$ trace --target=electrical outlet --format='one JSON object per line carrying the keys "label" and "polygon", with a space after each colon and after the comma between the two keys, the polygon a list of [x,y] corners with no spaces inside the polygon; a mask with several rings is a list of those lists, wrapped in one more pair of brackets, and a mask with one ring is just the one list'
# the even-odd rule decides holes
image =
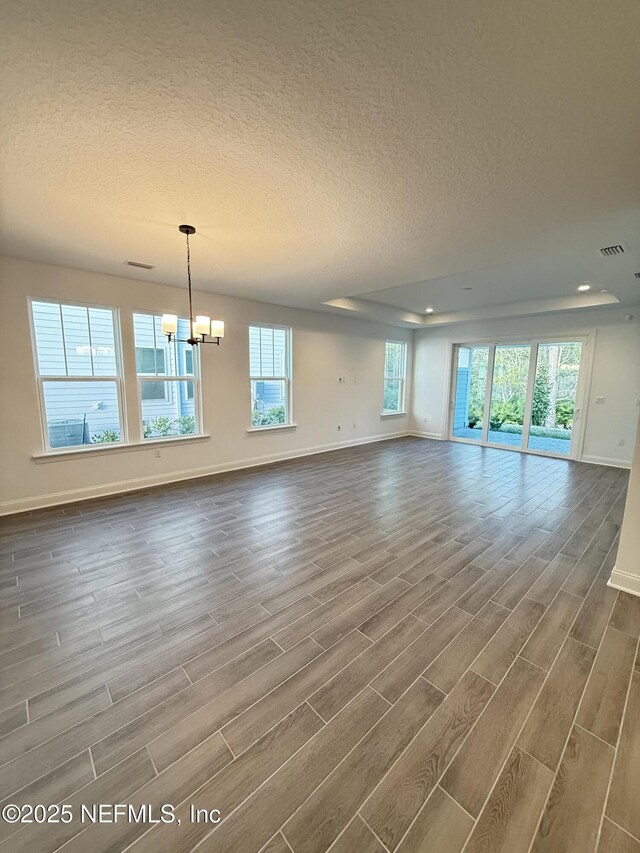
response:
{"label": "electrical outlet", "polygon": [[353,429],[356,429],[357,428],[357,424],[355,423],[353,423],[352,426]]}
{"label": "electrical outlet", "polygon": [[337,430],[340,431],[341,431],[341,427],[340,423],[337,427]]}
{"label": "electrical outlet", "polygon": [[428,419],[426,418],[428,417],[424,417],[423,419],[423,423],[426,424],[427,424]]}
{"label": "electrical outlet", "polygon": [[155,456],[156,458],[160,458],[161,456],[161,452],[160,448],[156,448],[155,451]]}
{"label": "electrical outlet", "polygon": [[618,446],[624,446],[625,444],[625,440],[624,438],[620,438],[619,440],[618,438]]}
{"label": "electrical outlet", "polygon": [[604,404],[605,400],[605,397],[603,396],[596,396],[595,399],[595,404]]}
{"label": "electrical outlet", "polygon": [[338,383],[340,384],[344,384],[346,380],[345,381],[345,377],[338,377]]}

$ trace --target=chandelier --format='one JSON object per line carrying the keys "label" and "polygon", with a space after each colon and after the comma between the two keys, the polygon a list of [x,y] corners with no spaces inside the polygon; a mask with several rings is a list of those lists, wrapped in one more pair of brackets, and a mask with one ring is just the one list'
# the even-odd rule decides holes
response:
{"label": "chandelier", "polygon": [[189,237],[196,233],[196,227],[184,224],[179,226],[179,231],[186,235],[187,275],[188,284],[190,337],[186,339],[177,338],[178,324],[178,316],[171,314],[163,314],[162,319],[162,331],[168,338],[169,342],[175,340],[195,346],[204,343],[209,343],[219,345],[221,340],[224,336],[224,321],[213,319],[205,315],[193,315],[192,298],[191,265]]}

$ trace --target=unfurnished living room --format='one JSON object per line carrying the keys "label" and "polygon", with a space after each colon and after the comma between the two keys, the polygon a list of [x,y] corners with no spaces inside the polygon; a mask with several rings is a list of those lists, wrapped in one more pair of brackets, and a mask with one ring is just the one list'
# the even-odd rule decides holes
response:
{"label": "unfurnished living room", "polygon": [[640,2],[633,0],[244,0],[5,0],[0,9],[1,90],[0,151],[0,853],[640,853]]}

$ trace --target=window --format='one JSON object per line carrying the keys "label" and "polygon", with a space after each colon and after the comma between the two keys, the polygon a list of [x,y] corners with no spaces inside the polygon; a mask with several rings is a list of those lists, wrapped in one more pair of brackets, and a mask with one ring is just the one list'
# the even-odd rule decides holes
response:
{"label": "window", "polygon": [[249,326],[250,361],[251,409],[251,427],[261,427],[271,425],[283,425],[291,423],[291,332],[289,328],[270,326]]}
{"label": "window", "polygon": [[166,373],[165,360],[165,350],[160,348],[148,347],[136,347],[136,366],[138,374],[154,374],[158,373],[162,374]]}
{"label": "window", "polygon": [[387,341],[385,345],[384,386],[383,413],[398,413],[404,411],[405,401],[406,355],[406,343]]}
{"label": "window", "polygon": [[[166,374],[165,350],[160,348],[148,347],[136,347],[136,367],[138,375],[146,375]],[[168,386],[155,382],[141,383],[141,400],[167,400]]]}
{"label": "window", "polygon": [[[160,315],[135,313],[133,317],[137,372],[139,385],[142,416],[142,433],[145,440],[181,435],[200,434],[201,428],[198,402],[200,395],[199,365],[196,351],[189,344],[178,341],[169,342],[162,332],[162,319]],[[189,321],[180,317],[178,321],[178,337],[189,337]]]}
{"label": "window", "polygon": [[36,372],[42,411],[45,450],[50,450],[119,442],[123,441],[122,408],[122,381],[116,329],[116,311],[111,308],[33,300],[31,306],[36,362]]}
{"label": "window", "polygon": [[168,395],[169,387],[166,383],[150,382],[141,383],[141,400],[160,400],[164,401],[169,399]]}

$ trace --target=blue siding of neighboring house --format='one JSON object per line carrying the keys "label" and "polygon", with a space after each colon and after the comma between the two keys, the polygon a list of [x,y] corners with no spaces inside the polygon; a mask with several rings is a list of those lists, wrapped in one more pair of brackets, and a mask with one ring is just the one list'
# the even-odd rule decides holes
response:
{"label": "blue siding of neighboring house", "polygon": [[256,381],[256,398],[260,401],[260,405],[265,409],[277,406],[284,406],[285,402],[285,398],[282,392],[282,387],[280,383],[260,381]]}
{"label": "blue siding of neighboring house", "polygon": [[120,431],[117,388],[116,382],[90,382],[84,383],[72,382],[47,382],[44,386],[45,405],[50,436],[50,443],[52,447],[72,446],[77,444],[90,443],[92,436],[100,434],[107,430]]}
{"label": "blue siding of neighboring house", "polygon": [[457,370],[456,385],[456,391],[454,411],[454,430],[462,429],[468,426],[468,421],[469,397],[471,373],[468,367],[462,367]]}

